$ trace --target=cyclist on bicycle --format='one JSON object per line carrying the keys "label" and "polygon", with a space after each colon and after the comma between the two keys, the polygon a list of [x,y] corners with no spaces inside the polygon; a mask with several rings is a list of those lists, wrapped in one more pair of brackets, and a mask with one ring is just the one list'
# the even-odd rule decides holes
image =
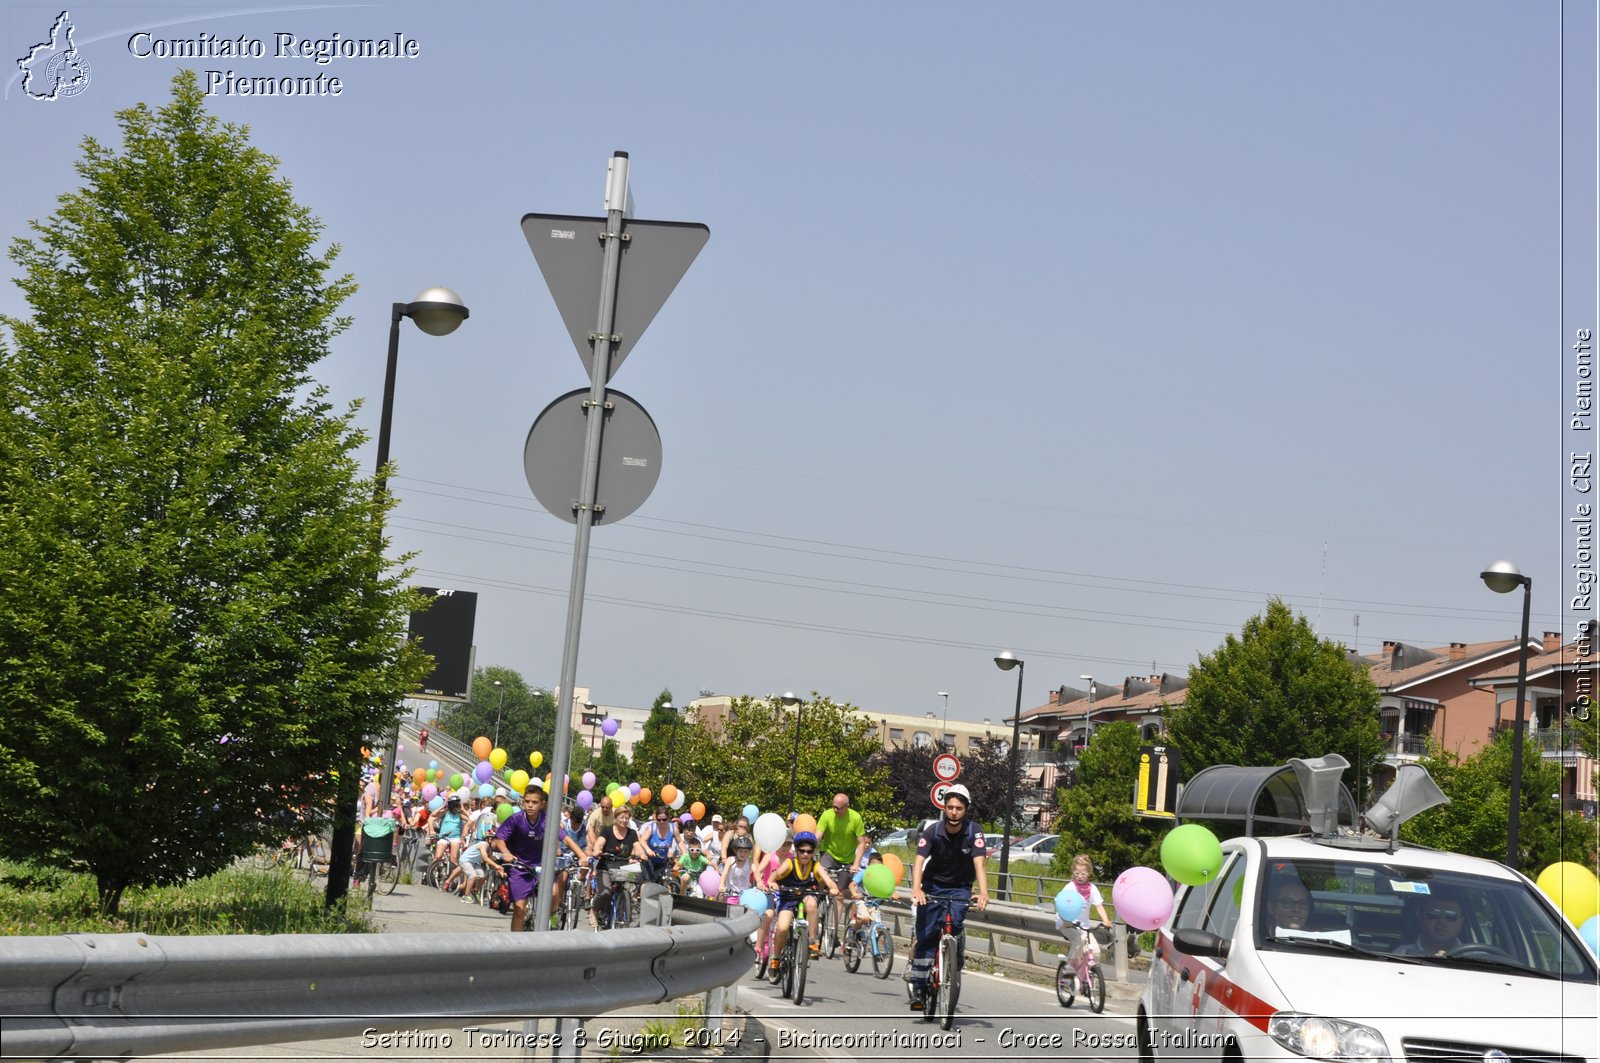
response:
{"label": "cyclist on bicycle", "polygon": [[879,899],[866,894],[863,878],[870,867],[882,863],[882,854],[875,850],[868,852],[867,863],[850,879],[850,895],[853,900],[851,929],[864,928],[872,924],[874,917],[873,908],[880,903]]}
{"label": "cyclist on bicycle", "polygon": [[509,893],[513,903],[511,932],[521,932],[527,915],[528,903],[537,888],[536,868],[541,860],[546,830],[546,796],[541,788],[530,782],[522,797],[522,809],[505,820],[495,832],[495,847],[503,862],[509,865],[507,877]]}
{"label": "cyclist on bicycle", "polygon": [[[946,788],[943,816],[931,823],[919,836],[913,868],[911,897],[916,909],[916,937],[907,978],[912,987],[910,1010],[923,1011],[928,981],[942,929],[942,905],[930,905],[929,899],[947,902],[954,934],[961,935],[969,901],[981,913],[988,904],[984,835],[967,816],[971,793],[960,783]],[[974,880],[979,891],[975,900],[971,897]]]}
{"label": "cyclist on bicycle", "polygon": [[590,912],[597,920],[609,902],[611,882],[609,866],[631,860],[648,861],[650,852],[631,825],[631,810],[625,805],[619,805],[615,810],[611,827],[598,835],[590,851],[591,863],[594,867],[595,893]]}
{"label": "cyclist on bicycle", "polygon": [[[1090,880],[1093,873],[1092,860],[1085,854],[1079,854],[1073,858],[1071,865],[1071,885],[1086,902],[1084,912],[1073,924],[1081,931],[1069,952],[1068,963],[1077,964],[1079,948],[1088,950],[1088,961],[1091,965],[1098,962],[1099,944],[1092,933],[1088,916],[1091,911],[1098,915],[1100,924],[1109,930],[1112,926],[1103,903],[1103,899],[1098,889]],[[1066,923],[1057,914],[1055,922],[1057,930],[1065,934]]]}
{"label": "cyclist on bicycle", "polygon": [[861,869],[870,844],[861,815],[849,807],[849,796],[841,791],[834,796],[832,807],[824,812],[817,822],[816,832],[819,839],[820,862],[832,878],[839,890],[834,912],[834,925],[841,930],[845,925],[846,906],[844,902],[851,880]]}
{"label": "cyclist on bicycle", "polygon": [[653,822],[644,830],[642,839],[650,852],[649,859],[640,865],[646,881],[666,884],[671,864],[680,849],[677,824],[670,819],[670,810],[664,805],[658,805],[655,811]]}
{"label": "cyclist on bicycle", "polygon": [[[794,855],[782,862],[772,876],[771,881],[779,891],[774,946],[770,967],[771,977],[775,983],[779,976],[778,958],[783,952],[801,897],[796,891],[820,885],[837,901],[839,894],[837,886],[816,860],[817,836],[808,830],[795,834],[793,846]],[[804,899],[806,919],[814,926],[817,920],[816,897],[806,892]],[[809,946],[812,958],[820,955],[820,941],[812,941]]]}
{"label": "cyclist on bicycle", "polygon": [[753,841],[747,837],[735,837],[731,843],[732,849],[728,857],[724,862],[720,872],[721,878],[718,894],[725,899],[737,900],[744,892],[755,884],[754,875],[755,869],[752,859]]}
{"label": "cyclist on bicycle", "polygon": [[681,894],[685,896],[698,897],[702,895],[698,884],[701,874],[712,865],[710,861],[703,853],[700,839],[692,833],[685,838],[685,852],[678,860],[676,872]]}

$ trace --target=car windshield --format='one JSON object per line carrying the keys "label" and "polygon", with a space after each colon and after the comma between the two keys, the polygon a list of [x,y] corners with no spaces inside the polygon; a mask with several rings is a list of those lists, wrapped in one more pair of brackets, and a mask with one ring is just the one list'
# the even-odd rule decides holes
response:
{"label": "car windshield", "polygon": [[1258,902],[1257,936],[1263,948],[1353,950],[1391,958],[1473,968],[1495,967],[1552,977],[1593,981],[1597,970],[1583,943],[1566,928],[1546,901],[1524,882],[1400,863],[1382,864],[1335,860],[1273,861]]}
{"label": "car windshield", "polygon": [[1040,843],[1052,837],[1052,835],[1045,833],[1039,833],[1028,836],[1019,845],[1026,848],[1032,848],[1036,846]]}

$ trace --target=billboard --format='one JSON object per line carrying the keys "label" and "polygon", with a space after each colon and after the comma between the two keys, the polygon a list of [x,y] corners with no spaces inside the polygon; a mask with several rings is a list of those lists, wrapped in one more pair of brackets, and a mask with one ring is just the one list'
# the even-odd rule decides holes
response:
{"label": "billboard", "polygon": [[431,606],[410,614],[407,636],[435,659],[433,670],[424,678],[420,687],[408,696],[439,701],[469,701],[473,658],[472,651],[477,592],[418,586],[413,589],[433,599]]}

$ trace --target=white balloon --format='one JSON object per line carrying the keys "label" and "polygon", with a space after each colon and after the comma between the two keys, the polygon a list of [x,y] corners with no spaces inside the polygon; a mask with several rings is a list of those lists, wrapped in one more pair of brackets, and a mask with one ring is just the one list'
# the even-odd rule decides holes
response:
{"label": "white balloon", "polygon": [[686,797],[681,789],[676,792],[675,799],[671,802],[670,807],[674,810],[680,809],[685,803]]}
{"label": "white balloon", "polygon": [[776,813],[770,812],[761,815],[753,826],[752,832],[757,845],[764,851],[769,852],[775,851],[784,842],[787,832],[787,827],[783,818]]}

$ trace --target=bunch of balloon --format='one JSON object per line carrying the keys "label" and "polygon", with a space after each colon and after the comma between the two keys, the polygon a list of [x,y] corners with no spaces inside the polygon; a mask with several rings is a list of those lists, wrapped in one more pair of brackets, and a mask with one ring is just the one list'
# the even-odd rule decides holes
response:
{"label": "bunch of balloon", "polygon": [[1548,896],[1579,931],[1580,935],[1595,956],[1600,956],[1600,879],[1585,866],[1570,862],[1559,862],[1544,869],[1535,880],[1538,888]]}

